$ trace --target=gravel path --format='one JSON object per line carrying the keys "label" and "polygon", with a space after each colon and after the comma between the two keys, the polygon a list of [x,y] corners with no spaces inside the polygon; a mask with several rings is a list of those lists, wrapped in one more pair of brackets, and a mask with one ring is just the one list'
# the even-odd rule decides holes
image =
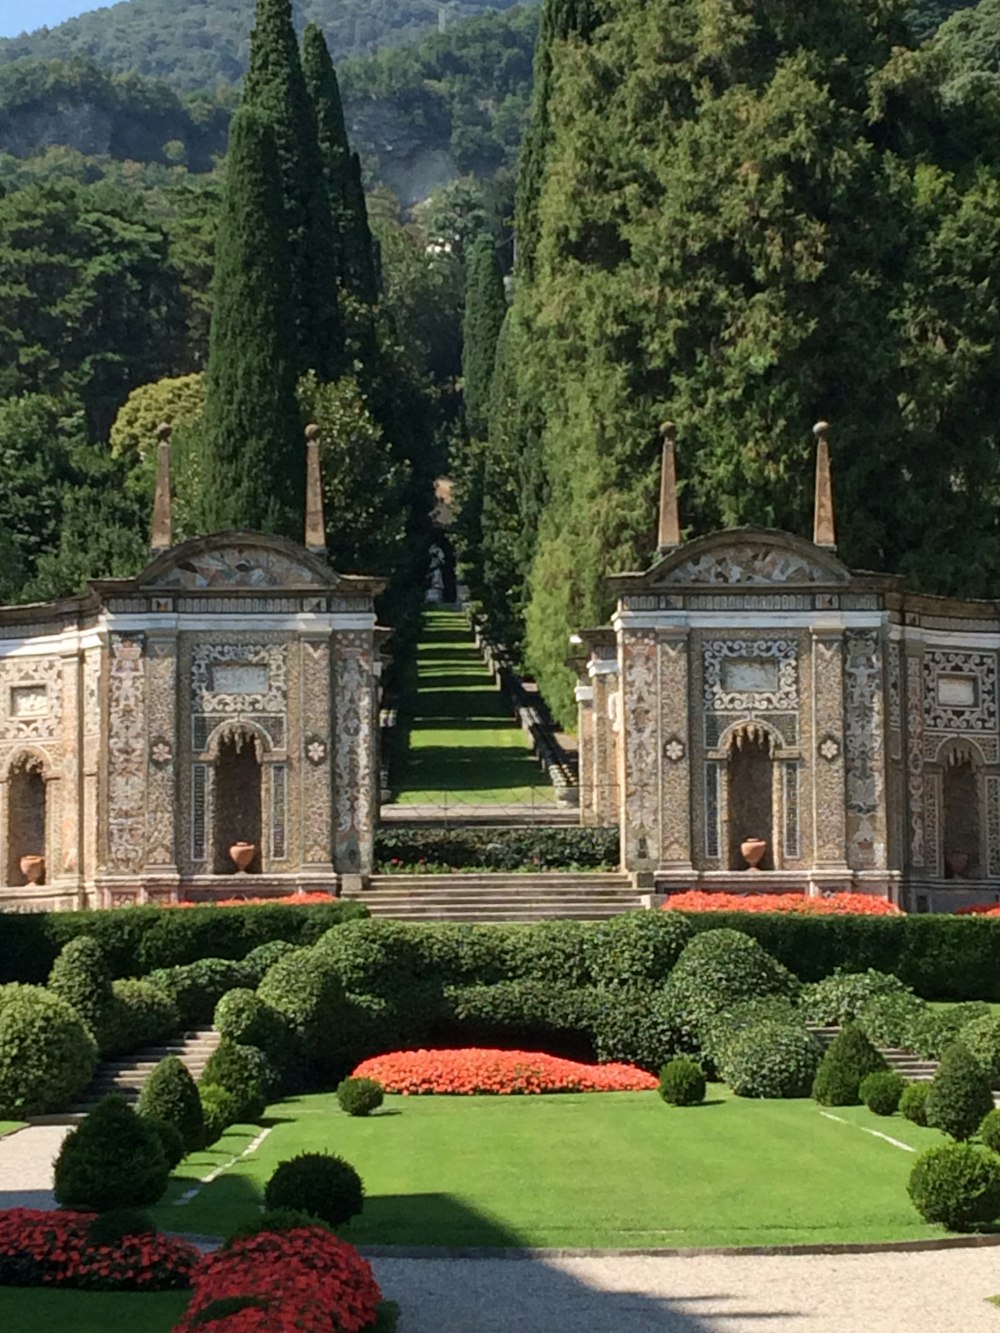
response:
{"label": "gravel path", "polygon": [[995,1248],[920,1253],[790,1257],[596,1258],[537,1260],[424,1260],[376,1258],[372,1262],[383,1293],[402,1305],[404,1333],[622,1333],[761,1333],[766,1327],[780,1328],[782,1333],[1000,1333],[1000,1310],[985,1299],[1000,1292],[1000,1256]]}
{"label": "gravel path", "polygon": [[0,1208],[27,1207],[50,1209],[56,1207],[52,1193],[53,1165],[64,1139],[74,1126],[68,1125],[30,1126],[0,1138]]}

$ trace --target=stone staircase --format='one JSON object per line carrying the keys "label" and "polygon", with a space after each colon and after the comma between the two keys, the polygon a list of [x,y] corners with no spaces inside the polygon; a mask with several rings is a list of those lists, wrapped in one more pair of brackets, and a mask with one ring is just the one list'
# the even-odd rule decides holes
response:
{"label": "stone staircase", "polygon": [[79,1101],[66,1112],[31,1119],[32,1124],[77,1123],[103,1096],[113,1092],[122,1095],[130,1104],[136,1102],[145,1079],[160,1060],[168,1056],[177,1056],[184,1062],[195,1079],[200,1077],[210,1056],[219,1044],[220,1036],[213,1028],[206,1028],[189,1031],[161,1043],[141,1049],[137,1052],[105,1060],[99,1065],[91,1082],[81,1095]]}
{"label": "stone staircase", "polygon": [[508,873],[374,876],[369,888],[346,896],[364,902],[374,916],[417,921],[443,920],[476,923],[528,922],[554,918],[585,920],[603,919],[644,906],[642,896],[625,874],[590,872],[557,872],[533,874]]}
{"label": "stone staircase", "polygon": [[[934,1060],[925,1060],[911,1052],[898,1048],[879,1046],[880,1051],[890,1068],[896,1071],[909,1081],[931,1081],[938,1067],[938,1062]],[[821,1026],[809,1024],[808,1028],[825,1050],[840,1032],[839,1026]]]}

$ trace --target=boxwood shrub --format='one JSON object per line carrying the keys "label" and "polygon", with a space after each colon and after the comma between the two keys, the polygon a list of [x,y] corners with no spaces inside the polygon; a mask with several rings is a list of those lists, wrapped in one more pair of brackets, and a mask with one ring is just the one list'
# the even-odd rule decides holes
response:
{"label": "boxwood shrub", "polygon": [[327,1153],[302,1153],[279,1164],[265,1186],[264,1199],[266,1210],[289,1209],[312,1214],[337,1229],[363,1211],[364,1185],[355,1168],[339,1156]]}
{"label": "boxwood shrub", "polygon": [[989,1006],[981,1002],[968,1002],[941,1009],[928,1009],[915,1020],[909,1031],[907,1044],[924,1059],[939,1059],[946,1048],[958,1039],[963,1028],[976,1019],[990,1016]]}
{"label": "boxwood shrub", "polygon": [[875,1044],[883,1046],[913,1049],[914,1034],[930,1009],[926,1002],[909,992],[901,992],[875,995],[864,1004],[857,1017],[858,1024]]}
{"label": "boxwood shrub", "polygon": [[1000,1154],[1000,1109],[995,1108],[986,1113],[979,1128],[979,1136],[983,1144],[993,1152]]}
{"label": "boxwood shrub", "polygon": [[775,1022],[805,1031],[805,1026],[800,1012],[786,996],[769,995],[741,1002],[718,1013],[706,1015],[697,1028],[697,1040],[702,1059],[717,1070],[726,1045],[744,1030],[765,1023]]}
{"label": "boxwood shrub", "polygon": [[957,1038],[972,1054],[983,1069],[993,1088],[1000,1086],[1000,1016],[989,1014],[972,1020],[961,1027]]}
{"label": "boxwood shrub", "polygon": [[148,975],[147,981],[158,988],[176,1004],[183,1026],[211,1024],[217,1003],[227,991],[243,986],[245,978],[241,962],[229,959],[208,957],[191,963],[157,970]]}
{"label": "boxwood shrub", "polygon": [[681,1021],[664,987],[634,987],[629,989],[596,988],[591,994],[592,1005],[591,1036],[596,1057],[600,1062],[622,1062],[634,1064],[655,1074],[671,1056],[693,1052],[694,1048],[682,1029]]}
{"label": "boxwood shrub", "polygon": [[904,1117],[913,1123],[922,1126],[926,1126],[926,1104],[931,1084],[927,1081],[914,1081],[907,1084],[900,1097],[898,1109]]}
{"label": "boxwood shrub", "polygon": [[804,986],[799,1002],[806,1020],[825,1025],[839,1025],[857,1018],[864,1007],[875,997],[894,996],[907,993],[909,989],[895,976],[869,969],[863,972],[837,972],[823,980]]}
{"label": "boxwood shrub", "polygon": [[599,828],[572,826],[563,828],[489,828],[485,829],[381,828],[376,833],[375,847],[376,869],[381,872],[418,872],[423,864],[429,863],[457,870],[477,869],[498,871],[611,870],[619,866],[619,831],[617,827]]}
{"label": "boxwood shrub", "polygon": [[17,1119],[58,1110],[70,1103],[88,1084],[97,1063],[96,1042],[77,1012],[64,1000],[40,987],[13,983],[0,987],[0,1118]]}
{"label": "boxwood shrub", "polygon": [[49,991],[67,1001],[79,1015],[93,1036],[99,1040],[103,1025],[112,1004],[111,977],[101,945],[91,935],[81,935],[70,941],[64,946],[53,964],[47,983]]}
{"label": "boxwood shrub", "polygon": [[885,1071],[888,1067],[884,1058],[858,1026],[848,1022],[824,1053],[813,1084],[812,1097],[823,1105],[832,1106],[856,1105],[860,1103],[860,1083],[868,1074]]}
{"label": "boxwood shrub", "polygon": [[179,1032],[181,1025],[180,1011],[172,998],[145,979],[122,979],[112,982],[112,997],[111,1004],[102,1022],[99,1034],[99,1046],[103,1057],[134,1051]]}
{"label": "boxwood shrub", "polygon": [[120,1096],[112,1094],[103,1099],[65,1139],[55,1164],[54,1189],[56,1200],[65,1207],[103,1211],[115,1208],[145,1207],[157,1202],[166,1190],[169,1168],[156,1129],[134,1112]]}
{"label": "boxwood shrub", "polygon": [[262,1051],[253,1046],[238,1044],[224,1037],[206,1063],[201,1080],[204,1084],[221,1087],[234,1098],[236,1105],[234,1120],[239,1121],[256,1121],[261,1117],[278,1084],[278,1075],[275,1066]]}
{"label": "boxwood shrub", "polygon": [[965,1045],[956,1042],[946,1048],[931,1084],[926,1103],[927,1124],[959,1140],[967,1139],[976,1133],[986,1113],[993,1108],[993,1099],[989,1081],[980,1064]]}
{"label": "boxwood shrub", "polygon": [[720,1076],[735,1094],[750,1098],[794,1098],[808,1096],[821,1058],[821,1052],[817,1042],[804,1027],[780,1020],[767,1021],[743,1028],[723,1047],[718,1066]]}
{"label": "boxwood shrub", "polygon": [[891,1116],[897,1111],[901,1098],[906,1086],[906,1080],[894,1069],[867,1074],[860,1084],[859,1089],[861,1100],[869,1110],[878,1115]]}
{"label": "boxwood shrub", "polygon": [[704,1072],[698,1063],[687,1057],[677,1057],[667,1063],[660,1071],[658,1091],[662,1099],[669,1104],[677,1106],[688,1106],[700,1104],[704,1100],[706,1089],[706,1080]]}
{"label": "boxwood shrub", "polygon": [[224,1037],[238,1044],[255,1046],[277,1058],[286,1039],[286,1025],[281,1015],[257,995],[255,991],[245,988],[236,988],[225,993],[217,1003],[214,1013],[214,1027]]}
{"label": "boxwood shrub", "polygon": [[1000,1158],[986,1149],[966,1143],[951,1143],[929,1149],[919,1157],[912,1170],[908,1184],[908,1192],[917,1210],[927,1222],[942,1224],[953,1231],[969,1231],[1000,1218]]}
{"label": "boxwood shrub", "polygon": [[665,985],[665,991],[684,1028],[695,1040],[706,1019],[741,1002],[769,995],[795,998],[800,990],[799,982],[785,967],[774,959],[752,938],[735,930],[721,929],[696,935],[683,949]]}
{"label": "boxwood shrub", "polygon": [[137,1107],[139,1114],[154,1120],[162,1120],[174,1125],[180,1134],[186,1152],[196,1151],[203,1146],[204,1128],[201,1104],[196,1085],[188,1068],[177,1056],[168,1056],[158,1062],[146,1079],[141,1089]]}

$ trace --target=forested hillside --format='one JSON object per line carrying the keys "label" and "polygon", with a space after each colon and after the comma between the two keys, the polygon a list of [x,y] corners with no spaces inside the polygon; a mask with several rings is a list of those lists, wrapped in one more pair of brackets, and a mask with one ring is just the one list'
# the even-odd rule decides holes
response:
{"label": "forested hillside", "polygon": [[481,549],[469,551],[479,598],[500,622],[520,606],[526,657],[562,718],[573,717],[572,678],[564,664],[570,632],[602,621],[610,608],[602,577],[648,563],[654,547],[659,421],[678,422],[683,519],[696,533],[748,521],[808,532],[814,420],[831,421],[841,552],[853,566],[900,571],[916,586],[944,593],[990,596],[1000,580],[1000,443],[995,406],[1000,367],[1000,102],[994,90],[996,0],[948,20],[938,44],[918,49],[895,7],[864,0],[829,0],[820,8],[762,0],[721,7],[709,0],[650,7],[635,0],[545,0],[536,66],[535,101],[519,177],[514,301],[500,336],[485,438],[474,444],[465,497],[481,514]]}
{"label": "forested hillside", "polygon": [[[129,0],[87,13],[50,29],[42,29],[0,42],[0,61],[11,61],[25,56],[65,60],[78,56],[92,59],[107,72],[139,74],[164,79],[176,88],[190,90],[211,89],[221,82],[238,83],[247,70],[255,0]],[[349,0],[296,0],[293,9],[298,30],[313,22],[323,30],[336,63],[348,56],[369,56],[381,47],[411,44],[440,26],[490,10],[509,9],[510,0]]]}

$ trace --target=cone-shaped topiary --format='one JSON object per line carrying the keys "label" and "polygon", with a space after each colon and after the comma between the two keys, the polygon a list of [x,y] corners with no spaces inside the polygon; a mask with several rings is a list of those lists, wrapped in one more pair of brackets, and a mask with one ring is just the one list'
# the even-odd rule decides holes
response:
{"label": "cone-shaped topiary", "polygon": [[854,1024],[846,1024],[824,1054],[813,1083],[812,1097],[823,1105],[855,1105],[860,1103],[860,1084],[867,1074],[885,1071],[888,1067],[884,1059],[860,1028]]}
{"label": "cone-shaped topiary", "polygon": [[910,1082],[904,1089],[899,1102],[899,1110],[902,1115],[913,1123],[922,1126],[926,1126],[926,1104],[930,1089],[930,1082]]}
{"label": "cone-shaped topiary", "polygon": [[919,1157],[913,1168],[907,1189],[915,1206],[927,1222],[944,1224],[950,1230],[967,1231],[1000,1218],[1000,1159],[987,1150],[967,1143],[951,1143],[930,1149]]}
{"label": "cone-shaped topiary", "polygon": [[264,1195],[265,1209],[291,1209],[309,1213],[337,1228],[362,1211],[364,1192],[363,1182],[354,1167],[338,1156],[327,1153],[304,1153],[280,1163],[266,1185]]}
{"label": "cone-shaped topiary", "polygon": [[203,1146],[204,1138],[203,1114],[197,1087],[188,1069],[178,1057],[170,1056],[161,1060],[146,1079],[139,1097],[138,1110],[141,1115],[173,1124],[180,1133],[186,1152],[194,1151]]}
{"label": "cone-shaped topiary", "polygon": [[170,1170],[157,1131],[133,1111],[119,1095],[111,1094],[103,1099],[64,1142],[55,1164],[54,1190],[57,1201],[66,1207],[103,1211],[114,1208],[144,1207],[156,1203],[164,1193]]}
{"label": "cone-shaped topiary", "polygon": [[946,1048],[931,1085],[926,1104],[927,1123],[959,1140],[967,1139],[976,1133],[986,1113],[994,1107],[989,1079],[979,1062],[965,1046],[957,1042]]}

